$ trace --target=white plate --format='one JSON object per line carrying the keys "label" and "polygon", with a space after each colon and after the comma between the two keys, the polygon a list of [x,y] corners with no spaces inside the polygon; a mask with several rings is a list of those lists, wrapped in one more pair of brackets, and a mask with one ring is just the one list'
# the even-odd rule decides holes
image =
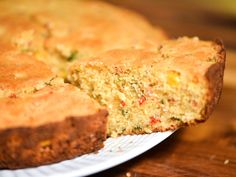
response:
{"label": "white plate", "polygon": [[140,135],[124,136],[116,138],[111,138],[107,139],[105,143],[105,147],[97,153],[93,153],[84,155],[71,160],[69,160],[54,164],[45,166],[41,166],[36,168],[32,168],[17,170],[0,170],[0,177],[41,177],[45,176],[54,177],[74,177],[85,176],[100,172],[107,169],[115,166],[131,159],[139,155],[153,147],[161,142],[174,132],[168,131],[170,132],[148,134],[144,135]]}

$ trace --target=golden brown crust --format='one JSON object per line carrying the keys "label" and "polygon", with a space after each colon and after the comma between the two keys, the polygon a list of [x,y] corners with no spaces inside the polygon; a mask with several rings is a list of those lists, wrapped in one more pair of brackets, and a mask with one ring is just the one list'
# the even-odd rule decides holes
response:
{"label": "golden brown crust", "polygon": [[53,123],[46,124],[36,127],[22,127],[6,129],[0,131],[0,168],[6,168],[15,169],[20,168],[31,167],[53,163],[61,161],[67,159],[71,159],[79,155],[96,151],[103,147],[103,142],[106,138],[106,129],[107,115],[107,111],[102,110],[91,116],[69,117],[62,121]]}
{"label": "golden brown crust", "polygon": [[[154,28],[142,17],[125,9],[121,9],[103,2],[93,1],[61,0],[59,4],[57,0],[35,0],[33,4],[30,0],[20,0],[20,2],[14,4],[14,0],[4,0],[0,2],[0,8],[5,10],[0,11],[0,37],[6,41],[10,41],[17,46],[19,50],[23,50],[35,54],[39,60],[49,64],[53,69],[53,71],[61,76],[65,76],[66,66],[75,60],[79,60],[89,56],[95,56],[102,52],[116,48],[151,48],[155,50],[157,43],[168,38],[160,28]],[[76,52],[76,56],[72,61],[71,56]],[[22,5],[18,8],[18,3]],[[47,8],[44,4],[48,4]]]}
{"label": "golden brown crust", "polygon": [[5,110],[1,112],[0,126],[0,130],[8,128],[15,128],[23,126],[31,127],[35,127],[46,124],[61,121],[68,117],[74,116],[77,117],[95,114],[101,107],[93,100],[88,97],[85,93],[81,92],[75,87],[68,84],[64,84],[59,86],[47,86],[30,94],[28,94],[21,96],[12,96],[8,97],[0,98],[0,110]]}
{"label": "golden brown crust", "polygon": [[35,59],[34,57],[29,55],[25,53],[20,53],[16,51],[14,47],[6,46],[1,43],[0,60],[0,97],[5,96],[9,96],[13,94],[17,95],[19,94],[28,93],[41,88],[50,83],[55,77],[50,68],[44,63]]}
{"label": "golden brown crust", "polygon": [[206,79],[207,78],[209,86],[208,99],[205,110],[203,110],[202,115],[205,119],[206,120],[210,115],[214,109],[216,105],[219,101],[220,96],[223,88],[223,80],[225,65],[226,56],[226,52],[223,44],[222,41],[218,40],[216,40],[213,44],[213,46],[217,52],[217,59],[216,57],[217,62],[209,67],[205,75]]}
{"label": "golden brown crust", "polygon": [[[217,62],[212,59],[216,57],[216,50],[212,46],[212,42],[199,40],[197,37],[191,38],[186,37],[182,37],[175,40],[167,40],[157,44],[156,48],[154,49],[147,48],[141,49],[126,48],[109,50],[97,56],[85,58],[77,62],[80,66],[81,64],[88,65],[105,65],[111,67],[130,68],[141,67],[145,65],[157,65],[161,70],[180,69],[181,71],[191,75],[195,74],[200,76],[204,76],[204,74],[212,63],[213,62]],[[73,63],[72,69],[76,68],[76,63]]]}

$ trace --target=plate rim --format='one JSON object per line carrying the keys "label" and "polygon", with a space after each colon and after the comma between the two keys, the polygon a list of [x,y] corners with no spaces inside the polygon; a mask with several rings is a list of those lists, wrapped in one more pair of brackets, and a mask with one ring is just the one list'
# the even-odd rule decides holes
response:
{"label": "plate rim", "polygon": [[[159,135],[161,133],[163,137],[162,138],[158,137],[153,137],[158,139],[156,140],[158,141],[150,141],[144,144],[146,145],[138,147],[137,147],[129,152],[126,153],[121,155],[122,156],[116,157],[111,159],[100,163],[100,164],[89,167],[91,168],[89,174],[88,172],[88,168],[80,169],[72,171],[68,173],[59,175],[55,174],[49,177],[66,177],[75,177],[86,176],[98,173],[119,165],[132,159],[140,155],[149,150],[166,139],[172,134],[175,132],[173,131],[168,131],[166,132],[158,132]],[[78,172],[79,170],[79,174],[78,176]],[[112,160],[112,164],[111,162]]]}

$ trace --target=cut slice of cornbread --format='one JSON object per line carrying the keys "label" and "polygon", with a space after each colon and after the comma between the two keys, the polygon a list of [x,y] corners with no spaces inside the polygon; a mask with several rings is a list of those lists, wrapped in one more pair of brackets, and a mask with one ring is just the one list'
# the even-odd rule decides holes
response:
{"label": "cut slice of cornbread", "polygon": [[164,42],[154,50],[117,49],[109,51],[98,57],[85,59],[75,64],[71,69],[68,79],[91,97],[98,101],[102,105],[106,106],[109,110],[108,131],[109,135],[114,136],[122,134],[147,133],[157,131],[174,130],[181,126],[193,124],[204,121],[207,119],[218,101],[222,89],[224,65],[225,61],[225,52],[223,47],[220,43],[201,41],[197,38],[180,38],[180,39]]}
{"label": "cut slice of cornbread", "polygon": [[47,86],[33,93],[15,97],[6,97],[0,98],[0,108],[1,112],[0,127],[0,168],[10,168],[12,169],[29,167],[54,163],[59,161],[73,158],[79,155],[99,150],[103,146],[103,142],[106,138],[106,131],[107,111],[102,108],[85,94],[81,92],[75,87],[70,85],[65,84],[58,86]]}

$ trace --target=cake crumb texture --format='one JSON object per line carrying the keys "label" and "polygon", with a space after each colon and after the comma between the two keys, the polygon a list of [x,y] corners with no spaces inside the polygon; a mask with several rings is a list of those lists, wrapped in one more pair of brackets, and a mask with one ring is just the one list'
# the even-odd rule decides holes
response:
{"label": "cake crumb texture", "polygon": [[102,105],[107,107],[110,113],[108,123],[108,135],[115,136],[125,134],[148,133],[160,131],[174,130],[182,126],[189,125],[193,125],[199,122],[204,122],[209,116],[218,101],[222,87],[223,81],[223,74],[225,59],[225,52],[221,44],[214,42],[206,41],[202,41],[197,38],[190,38],[184,37],[176,40],[165,41],[158,46],[156,51],[139,49],[115,49],[104,53],[100,56],[85,59],[72,66],[68,79],[91,97],[96,100]]}

